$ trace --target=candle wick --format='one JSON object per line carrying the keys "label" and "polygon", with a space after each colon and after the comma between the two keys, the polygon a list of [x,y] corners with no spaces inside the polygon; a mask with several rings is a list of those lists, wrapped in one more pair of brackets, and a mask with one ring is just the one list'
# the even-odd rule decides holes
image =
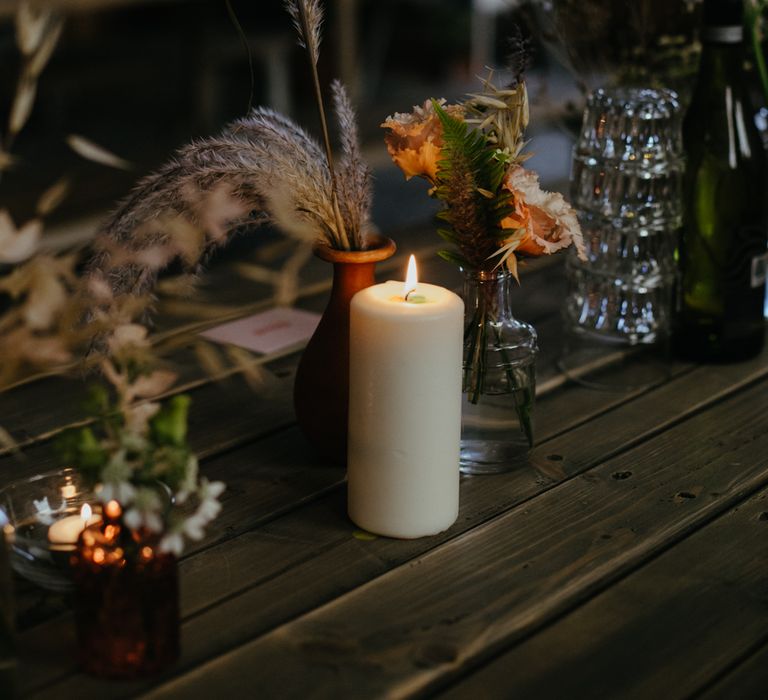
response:
{"label": "candle wick", "polygon": [[410,295],[414,293],[416,291],[415,288],[407,292],[404,299],[407,302]]}

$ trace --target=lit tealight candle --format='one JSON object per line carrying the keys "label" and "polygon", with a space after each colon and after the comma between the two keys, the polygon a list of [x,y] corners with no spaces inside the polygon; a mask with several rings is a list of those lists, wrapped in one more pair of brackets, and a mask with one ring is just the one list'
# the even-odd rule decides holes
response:
{"label": "lit tealight candle", "polygon": [[81,508],[80,514],[68,516],[54,522],[50,527],[48,531],[48,538],[51,544],[62,545],[72,545],[76,544],[80,534],[86,527],[101,522],[101,516],[93,513],[90,505],[86,503]]}
{"label": "lit tealight candle", "polygon": [[406,539],[435,534],[449,528],[458,515],[463,317],[463,301],[447,288],[417,282],[415,261],[412,255],[406,283],[391,281],[359,291],[352,300],[350,311],[350,385],[348,467],[348,512],[358,526],[375,533]]}

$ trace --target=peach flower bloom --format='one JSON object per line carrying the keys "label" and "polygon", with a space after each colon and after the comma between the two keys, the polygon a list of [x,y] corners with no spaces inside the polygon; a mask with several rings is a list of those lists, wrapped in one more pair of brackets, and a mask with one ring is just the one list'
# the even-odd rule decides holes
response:
{"label": "peach flower bloom", "polygon": [[[435,184],[438,164],[443,143],[442,127],[431,100],[427,100],[422,106],[415,106],[412,113],[397,113],[385,120],[380,126],[389,130],[385,137],[388,151],[393,160],[400,168],[408,179],[414,176],[420,176]],[[463,108],[457,105],[445,106],[446,113],[455,118],[463,118]],[[444,107],[446,100],[440,99],[439,104]]]}
{"label": "peach flower bloom", "polygon": [[514,271],[516,267],[515,255],[537,256],[554,253],[573,244],[580,259],[587,260],[580,226],[575,212],[561,194],[541,190],[537,174],[520,166],[514,166],[507,175],[503,187],[513,195],[512,203],[515,208],[515,212],[501,221],[502,229],[510,229],[511,235],[503,240],[501,248],[495,255],[501,255],[500,264],[506,263],[509,268]]}

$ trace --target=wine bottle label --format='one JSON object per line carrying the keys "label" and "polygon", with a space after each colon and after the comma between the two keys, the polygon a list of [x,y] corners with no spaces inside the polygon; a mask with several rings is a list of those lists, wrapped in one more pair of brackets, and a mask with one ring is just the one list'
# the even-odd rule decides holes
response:
{"label": "wine bottle label", "polygon": [[765,284],[768,276],[768,252],[752,258],[751,271],[751,287],[756,288]]}
{"label": "wine bottle label", "polygon": [[723,258],[720,268],[721,277],[719,283],[722,294],[737,304],[749,290],[764,285],[766,273],[765,267],[766,243],[765,228],[761,225],[750,225],[734,226],[728,233],[728,242],[727,255]]}
{"label": "wine bottle label", "polygon": [[733,26],[715,26],[703,27],[701,37],[704,42],[724,43],[740,43],[743,39],[743,27],[738,25]]}

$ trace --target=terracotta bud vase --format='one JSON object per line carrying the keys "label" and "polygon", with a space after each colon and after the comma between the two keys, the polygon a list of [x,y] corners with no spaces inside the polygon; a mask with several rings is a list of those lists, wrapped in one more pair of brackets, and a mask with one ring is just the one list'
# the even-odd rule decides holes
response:
{"label": "terracotta bud vase", "polygon": [[370,236],[368,249],[361,251],[348,251],[336,250],[325,244],[317,244],[313,250],[316,256],[333,264],[334,270],[331,296],[317,328],[305,349],[298,367],[294,387],[294,404],[298,425],[308,440],[322,457],[337,464],[346,464],[349,379],[349,307],[351,299],[357,292],[374,284],[375,263],[391,258],[397,247],[391,239],[380,236]]}

